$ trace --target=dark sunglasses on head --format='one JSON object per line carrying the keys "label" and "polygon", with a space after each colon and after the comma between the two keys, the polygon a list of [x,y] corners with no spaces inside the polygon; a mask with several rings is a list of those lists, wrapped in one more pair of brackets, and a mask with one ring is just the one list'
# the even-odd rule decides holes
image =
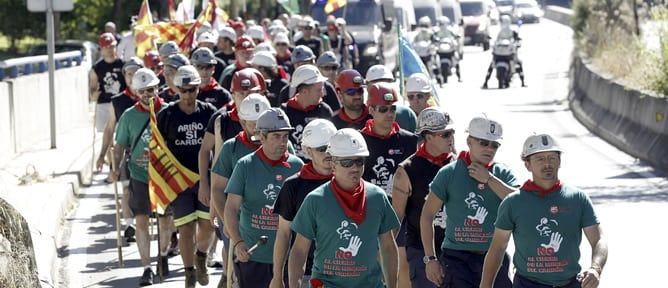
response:
{"label": "dark sunglasses on head", "polygon": [[326,152],[328,146],[326,145],[324,145],[319,147],[313,148],[315,151],[323,153]]}
{"label": "dark sunglasses on head", "polygon": [[355,165],[359,167],[361,167],[364,165],[365,161],[365,159],[363,158],[356,158],[354,159],[347,159],[335,160],[334,162],[339,164],[340,165],[345,168],[349,168]]}
{"label": "dark sunglasses on head", "polygon": [[335,71],[339,68],[338,65],[327,65],[325,66],[321,66],[323,70],[328,71]]}
{"label": "dark sunglasses on head", "polygon": [[347,89],[345,90],[345,94],[349,96],[353,96],[357,94],[363,95],[364,93],[364,88],[359,88],[355,89],[351,88],[352,89]]}
{"label": "dark sunglasses on head", "polygon": [[479,142],[480,146],[487,147],[491,145],[492,148],[497,149],[502,145],[499,142],[486,140],[482,139],[478,139],[478,144]]}
{"label": "dark sunglasses on head", "polygon": [[182,93],[193,93],[197,91],[198,87],[193,87],[189,89],[179,88],[179,92]]}
{"label": "dark sunglasses on head", "polygon": [[407,95],[408,100],[411,101],[416,97],[417,97],[417,99],[421,100],[427,97],[427,95],[422,93],[417,93],[419,94],[411,94]]}
{"label": "dark sunglasses on head", "polygon": [[455,134],[455,130],[449,130],[447,131],[446,131],[440,134],[435,134],[435,135],[440,137],[443,138],[448,138],[454,135]]}
{"label": "dark sunglasses on head", "polygon": [[141,94],[139,95],[146,93],[146,92],[151,93],[151,94],[155,92],[156,88],[154,87],[148,87],[150,88],[138,89],[137,90],[138,94]]}
{"label": "dark sunglasses on head", "polygon": [[207,64],[205,65],[197,65],[196,68],[200,70],[208,70],[213,68],[215,66],[211,64]]}
{"label": "dark sunglasses on head", "polygon": [[388,111],[395,112],[396,112],[397,108],[395,105],[390,105],[392,106],[377,106],[375,107],[376,111],[380,112],[381,113],[387,113]]}

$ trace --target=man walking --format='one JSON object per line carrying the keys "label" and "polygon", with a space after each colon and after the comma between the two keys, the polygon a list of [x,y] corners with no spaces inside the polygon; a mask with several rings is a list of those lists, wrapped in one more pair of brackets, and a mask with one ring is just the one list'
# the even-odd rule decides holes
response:
{"label": "man walking", "polygon": [[357,70],[347,69],[338,74],[336,81],[336,92],[341,103],[342,107],[336,115],[332,116],[331,120],[338,129],[347,128],[352,128],[358,130],[362,129],[368,120],[372,119],[368,106],[364,102],[364,94],[367,87],[364,79]]}
{"label": "man walking", "polygon": [[[99,44],[101,51],[102,59],[98,60],[93,66],[89,75],[90,91],[91,100],[96,101],[95,120],[95,126],[98,132],[103,132],[108,119],[111,107],[111,97],[122,92],[126,87],[122,71],[123,66],[123,62],[117,55],[116,47],[117,42],[112,33],[102,33],[99,38]],[[106,151],[101,151],[101,155],[106,153]]]}

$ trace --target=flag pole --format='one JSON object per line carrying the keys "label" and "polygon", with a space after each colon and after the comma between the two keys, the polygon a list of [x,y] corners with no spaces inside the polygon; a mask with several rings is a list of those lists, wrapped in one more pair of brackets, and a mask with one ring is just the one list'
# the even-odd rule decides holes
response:
{"label": "flag pole", "polygon": [[120,229],[120,209],[118,203],[118,189],[117,184],[116,169],[115,156],[113,145],[108,151],[109,156],[111,159],[111,169],[112,177],[113,181],[112,181],[114,189],[114,195],[116,215],[115,224],[116,224],[117,244],[117,248],[119,263],[119,267],[123,267],[122,245]]}
{"label": "flag pole", "polygon": [[[154,208],[154,214],[156,219],[158,250],[158,258],[157,256],[158,264],[158,271],[159,278],[161,283],[164,282],[164,267],[160,264],[162,264],[162,258],[164,257],[162,254],[161,237],[160,216],[158,212],[158,208],[156,204]],[[151,113],[154,113],[155,109],[154,102],[156,98],[152,96],[149,101],[149,118],[151,117]],[[149,119],[150,123],[151,119]],[[150,173],[149,176],[150,178]],[[150,194],[149,197],[150,199]]]}
{"label": "flag pole", "polygon": [[405,98],[404,77],[404,72],[403,70],[402,59],[403,43],[401,29],[401,23],[397,22],[397,34],[399,46],[398,61],[397,65],[399,66],[399,82],[400,92],[405,102]]}

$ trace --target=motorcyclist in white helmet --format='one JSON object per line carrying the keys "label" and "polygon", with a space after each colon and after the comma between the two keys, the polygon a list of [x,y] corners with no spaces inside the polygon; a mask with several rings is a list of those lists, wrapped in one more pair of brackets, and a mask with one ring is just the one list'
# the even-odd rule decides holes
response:
{"label": "motorcyclist in white helmet", "polygon": [[[433,71],[437,68],[431,66],[439,66],[433,64],[438,62],[434,44],[438,42],[431,26],[431,20],[428,16],[424,16],[418,19],[418,24],[417,33],[413,39],[413,45],[418,55],[421,59],[424,65],[430,72],[431,76],[437,77],[440,79],[440,71]],[[439,79],[439,84],[443,81]]]}
{"label": "motorcyclist in white helmet", "polygon": [[[435,33],[435,37],[440,41],[440,39],[448,38],[452,38],[454,44],[458,46],[458,40],[461,36],[456,33],[451,26],[451,20],[446,16],[441,16],[437,18],[438,28]],[[459,62],[458,60],[461,59],[460,51],[460,47],[457,47],[455,51],[455,58],[453,62],[456,71],[456,75],[459,81],[461,81],[461,78]]]}
{"label": "motorcyclist in white helmet", "polygon": [[[500,20],[500,24],[501,28],[497,36],[496,41],[503,39],[508,39],[512,41],[516,45],[522,40],[519,36],[519,34],[516,30],[511,27],[511,19],[509,15],[502,15]],[[517,54],[517,50],[515,50],[515,62],[517,63],[517,67],[516,71],[519,75],[521,80],[522,87],[526,87],[524,77],[522,61],[519,58]],[[487,89],[487,83],[490,78],[495,65],[495,60],[493,59],[488,68],[486,76],[485,81],[482,87],[483,89]]]}

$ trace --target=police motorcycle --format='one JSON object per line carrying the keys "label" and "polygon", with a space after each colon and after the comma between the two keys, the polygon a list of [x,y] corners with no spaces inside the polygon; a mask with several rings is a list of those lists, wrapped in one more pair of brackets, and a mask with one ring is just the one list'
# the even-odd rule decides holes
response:
{"label": "police motorcycle", "polygon": [[454,36],[444,37],[439,38],[437,52],[438,57],[440,60],[440,69],[442,77],[444,83],[448,83],[448,78],[452,73],[452,68],[458,64],[459,58],[457,51],[457,42]]}
{"label": "police motorcycle", "polygon": [[434,39],[433,32],[430,27],[431,23],[430,19],[426,15],[419,20],[420,26],[418,32],[413,41],[413,45],[416,52],[429,72],[431,78],[436,78],[440,86],[443,84],[443,79],[441,73],[439,56],[432,40]]}
{"label": "police motorcycle", "polygon": [[492,52],[494,60],[496,73],[496,77],[498,81],[499,89],[501,89],[509,87],[513,74],[514,75],[516,68],[516,64],[515,57],[516,49],[515,45],[511,39],[502,38],[504,39],[497,39],[494,44]]}

